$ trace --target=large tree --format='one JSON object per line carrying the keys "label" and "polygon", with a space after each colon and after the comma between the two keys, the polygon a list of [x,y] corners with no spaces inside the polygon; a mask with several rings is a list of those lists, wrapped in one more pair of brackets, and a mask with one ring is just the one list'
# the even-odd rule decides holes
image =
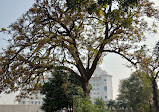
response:
{"label": "large tree", "polygon": [[[81,82],[86,95],[89,95],[90,91],[89,85],[88,83],[93,73],[103,56],[107,55],[109,53],[115,53],[120,55],[135,65],[133,59],[132,49],[137,47],[135,43],[139,42],[145,38],[144,32],[148,31],[152,31],[157,32],[153,29],[155,25],[149,27],[149,26],[144,18],[149,17],[156,17],[157,11],[154,7],[153,3],[149,2],[149,0],[88,0],[84,1],[80,0],[37,0],[37,2],[20,18],[14,23],[10,25],[8,29],[2,28],[2,31],[10,34],[12,37],[9,41],[9,46],[4,51],[1,55],[0,60],[0,65],[2,66],[3,72],[0,77],[0,90],[9,92],[17,90],[21,88],[29,91],[35,89],[35,83],[34,79],[41,77],[46,72],[51,71],[54,66],[64,65],[65,66],[72,67],[77,69],[79,73],[78,78]],[[27,83],[29,86],[25,86]]]}

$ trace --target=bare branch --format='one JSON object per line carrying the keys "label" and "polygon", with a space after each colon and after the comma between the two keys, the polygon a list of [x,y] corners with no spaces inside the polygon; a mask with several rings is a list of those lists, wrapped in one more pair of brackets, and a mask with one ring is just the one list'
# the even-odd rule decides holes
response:
{"label": "bare branch", "polygon": [[106,52],[115,53],[121,56],[131,63],[132,65],[137,66],[135,65],[139,62],[133,62],[132,59],[134,58],[131,59],[127,57],[123,54],[114,50],[105,50],[102,52]]}

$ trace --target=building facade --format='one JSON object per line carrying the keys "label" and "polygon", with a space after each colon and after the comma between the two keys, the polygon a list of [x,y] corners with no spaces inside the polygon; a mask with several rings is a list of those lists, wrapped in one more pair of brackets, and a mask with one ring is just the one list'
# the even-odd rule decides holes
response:
{"label": "building facade", "polygon": [[[36,93],[39,93],[37,94],[33,94],[29,97],[31,98],[22,98],[18,103],[18,104],[23,105],[42,105],[43,103],[43,101],[44,95],[40,94],[40,91]],[[43,77],[42,80],[39,81],[39,83],[43,84],[48,81],[51,77],[51,75],[49,72],[44,79]]]}
{"label": "building facade", "polygon": [[[112,81],[112,76],[110,75],[108,75],[108,73],[100,68],[101,67],[97,67],[97,68],[94,73],[92,77],[89,82],[91,84],[92,88],[90,94],[91,100],[94,102],[96,98],[102,99],[105,103],[109,100],[112,99],[113,99]],[[39,94],[32,97],[32,99],[25,98],[21,99],[21,101],[17,104],[26,105],[39,105],[43,104],[43,100],[42,100],[44,96],[42,96],[39,92]],[[48,78],[47,79],[48,81]],[[36,97],[37,96],[39,97]]]}
{"label": "building facade", "polygon": [[[38,95],[33,95],[31,99],[29,98],[22,98],[21,101],[18,102],[18,104],[23,105],[42,105],[43,103],[43,98],[44,96],[39,93]],[[38,96],[38,97],[37,98],[37,96]]]}
{"label": "building facade", "polygon": [[89,82],[91,84],[92,88],[90,93],[91,99],[93,102],[98,98],[103,100],[106,104],[108,100],[113,99],[113,95],[112,82],[112,76],[110,75],[108,75],[108,73],[100,68],[101,67],[97,67],[97,68],[94,73],[92,77]]}

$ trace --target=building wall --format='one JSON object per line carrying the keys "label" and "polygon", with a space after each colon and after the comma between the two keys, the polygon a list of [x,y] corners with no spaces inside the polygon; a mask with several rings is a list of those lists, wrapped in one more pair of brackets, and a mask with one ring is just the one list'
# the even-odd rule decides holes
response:
{"label": "building wall", "polygon": [[39,94],[36,95],[32,95],[32,99],[26,98],[22,98],[20,102],[18,102],[18,104],[25,105],[42,105],[43,104],[43,100],[42,100],[44,96],[39,93]]}
{"label": "building wall", "polygon": [[40,105],[0,105],[0,112],[45,112],[40,109]]}
{"label": "building wall", "polygon": [[112,76],[110,75],[108,75],[108,73],[100,68],[101,67],[97,67],[97,68],[94,73],[92,77],[89,82],[90,82],[90,83],[92,86],[91,95],[90,93],[91,97],[91,100],[94,102],[96,98],[100,98],[101,99],[106,103],[108,100],[113,99],[113,95],[112,84]]}
{"label": "building wall", "polygon": [[113,93],[112,82],[112,78],[113,77],[109,76],[107,78],[107,92],[108,90],[107,95],[108,100],[113,99]]}

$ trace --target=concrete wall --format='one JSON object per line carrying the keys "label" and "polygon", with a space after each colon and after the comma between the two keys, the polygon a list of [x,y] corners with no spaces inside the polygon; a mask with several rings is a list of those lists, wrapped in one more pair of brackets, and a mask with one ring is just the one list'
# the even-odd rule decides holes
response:
{"label": "concrete wall", "polygon": [[0,105],[0,112],[45,112],[40,109],[40,105]]}

